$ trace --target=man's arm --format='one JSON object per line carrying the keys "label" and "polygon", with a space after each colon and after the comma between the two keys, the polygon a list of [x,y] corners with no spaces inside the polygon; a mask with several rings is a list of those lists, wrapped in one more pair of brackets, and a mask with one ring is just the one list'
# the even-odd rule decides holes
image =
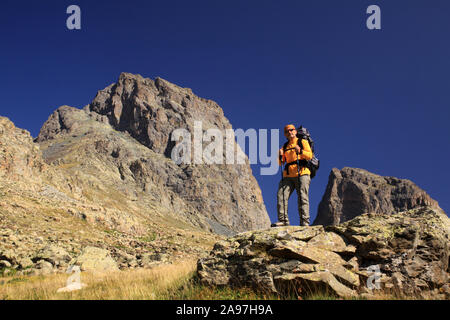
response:
{"label": "man's arm", "polygon": [[307,140],[303,139],[301,140],[302,148],[301,153],[299,159],[302,160],[311,160],[313,157],[313,153],[309,144]]}
{"label": "man's arm", "polygon": [[285,161],[284,151],[282,147],[279,151],[279,155],[278,160],[279,166],[282,166]]}

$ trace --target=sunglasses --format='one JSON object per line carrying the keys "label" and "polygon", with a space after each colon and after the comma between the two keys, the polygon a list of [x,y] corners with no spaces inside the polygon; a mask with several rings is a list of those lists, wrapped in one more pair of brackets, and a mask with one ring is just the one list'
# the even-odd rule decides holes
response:
{"label": "sunglasses", "polygon": [[285,131],[285,133],[294,131],[296,129],[289,129]]}

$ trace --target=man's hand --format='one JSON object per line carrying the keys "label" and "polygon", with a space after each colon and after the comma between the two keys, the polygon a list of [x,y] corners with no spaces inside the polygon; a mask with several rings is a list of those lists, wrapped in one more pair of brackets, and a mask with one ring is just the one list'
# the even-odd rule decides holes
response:
{"label": "man's hand", "polygon": [[297,145],[296,144],[295,149],[298,155],[299,153],[300,155],[301,149],[298,145]]}
{"label": "man's hand", "polygon": [[279,151],[279,156],[282,157],[284,153],[283,149],[282,147]]}

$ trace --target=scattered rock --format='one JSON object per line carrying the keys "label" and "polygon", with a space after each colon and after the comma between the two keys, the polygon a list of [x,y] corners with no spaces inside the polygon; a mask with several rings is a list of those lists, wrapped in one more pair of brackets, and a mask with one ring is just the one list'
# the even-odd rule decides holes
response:
{"label": "scattered rock", "polygon": [[0,268],[10,268],[12,266],[10,262],[5,260],[1,260],[0,263]]}
{"label": "scattered rock", "polygon": [[23,258],[19,258],[17,262],[21,269],[24,269],[32,267],[34,264],[32,260],[29,258],[25,257]]}
{"label": "scattered rock", "polygon": [[30,272],[31,275],[48,275],[53,273],[56,271],[53,269],[53,265],[49,262],[44,260],[40,260],[35,264],[34,269],[33,268]]}
{"label": "scattered rock", "polygon": [[160,253],[159,252],[155,253],[146,253],[142,255],[140,262],[140,266],[144,267],[145,268],[149,268],[162,263],[167,263],[170,259],[169,255],[164,253]]}
{"label": "scattered rock", "polygon": [[37,260],[45,260],[49,262],[56,267],[61,266],[67,266],[67,264],[71,261],[72,257],[68,254],[66,250],[53,244],[49,244],[39,251],[34,259]]}
{"label": "scattered rock", "polygon": [[11,264],[17,265],[17,261],[19,258],[18,253],[11,249],[4,249],[0,248],[0,259],[1,259],[10,263]]}

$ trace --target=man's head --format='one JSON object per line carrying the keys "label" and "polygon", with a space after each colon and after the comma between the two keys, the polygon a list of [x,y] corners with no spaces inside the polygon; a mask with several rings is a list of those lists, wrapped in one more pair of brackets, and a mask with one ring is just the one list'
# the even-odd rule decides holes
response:
{"label": "man's head", "polygon": [[286,138],[290,140],[291,139],[295,138],[297,133],[295,126],[291,124],[284,126],[284,134]]}

